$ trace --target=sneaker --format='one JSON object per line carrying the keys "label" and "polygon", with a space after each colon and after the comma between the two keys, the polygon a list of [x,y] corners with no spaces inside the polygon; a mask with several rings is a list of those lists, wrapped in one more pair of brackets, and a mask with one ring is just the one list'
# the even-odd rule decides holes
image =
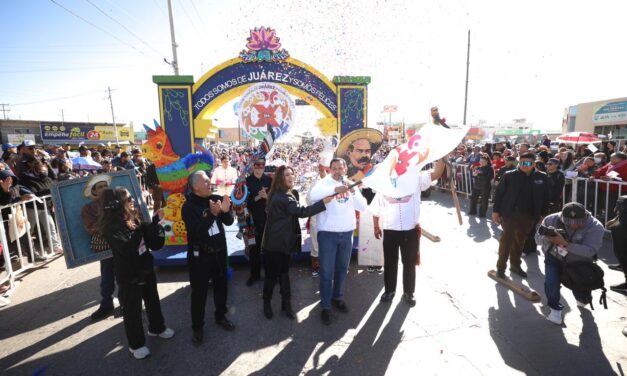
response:
{"label": "sneaker", "polygon": [[618,264],[611,264],[607,266],[609,267],[608,268],[612,270],[619,271],[623,271],[623,269],[622,265]]}
{"label": "sneaker", "polygon": [[339,300],[333,299],[331,301],[333,307],[337,309],[337,310],[341,312],[346,313],[349,311],[347,306],[343,300]]}
{"label": "sneaker", "polygon": [[103,319],[113,314],[115,308],[111,307],[105,308],[101,306],[96,310],[96,311],[91,314],[91,320],[94,321],[98,321]]}
{"label": "sneaker", "polygon": [[381,297],[380,300],[381,303],[387,302],[392,301],[395,295],[395,292],[384,292]]}
{"label": "sneaker", "polygon": [[369,266],[368,265],[367,270],[369,273],[374,273],[376,271],[374,266]]}
{"label": "sneaker", "polygon": [[317,270],[313,270],[312,269],[311,276],[315,278],[319,277],[319,271]]}
{"label": "sneaker", "polygon": [[610,286],[610,289],[613,291],[625,294],[627,294],[627,282],[625,283],[619,284]]}
{"label": "sneaker", "polygon": [[173,337],[175,333],[171,328],[167,328],[166,326],[166,328],[163,332],[156,334],[158,333],[153,333],[149,331],[146,333],[150,336],[157,336],[164,339],[169,339]]}
{"label": "sneaker", "polygon": [[129,348],[130,351],[136,359],[143,359],[149,356],[150,354],[150,350],[145,346],[144,346],[137,349],[131,349]]}
{"label": "sneaker", "polygon": [[322,309],[321,314],[321,318],[324,325],[330,325],[331,323],[330,314],[330,310],[328,309]]}
{"label": "sneaker", "polygon": [[416,305],[416,301],[413,295],[414,294],[404,293],[402,296],[403,300],[412,307],[413,307]]}
{"label": "sneaker", "polygon": [[528,276],[526,272],[520,268],[510,268],[510,271],[513,273],[518,275],[523,278],[527,278],[527,276]]}
{"label": "sneaker", "polygon": [[383,274],[383,266],[375,266],[374,268],[376,273],[379,274]]}
{"label": "sneaker", "polygon": [[551,309],[549,314],[547,317],[548,320],[553,323],[557,325],[561,325],[562,323],[562,314],[561,310],[557,310]]}

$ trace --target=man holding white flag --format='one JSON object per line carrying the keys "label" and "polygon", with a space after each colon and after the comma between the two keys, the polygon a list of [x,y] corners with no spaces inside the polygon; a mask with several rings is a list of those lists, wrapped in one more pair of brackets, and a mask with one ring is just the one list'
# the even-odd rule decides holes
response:
{"label": "man holding white flag", "polygon": [[419,249],[419,236],[420,228],[419,223],[420,213],[421,191],[428,189],[432,181],[437,180],[442,174],[446,164],[440,159],[432,171],[420,171],[414,193],[403,197],[390,197],[378,192],[368,209],[373,214],[375,238],[379,239],[383,235],[384,274],[385,291],[381,298],[381,302],[387,302],[392,300],[395,294],[397,279],[399,247],[403,266],[403,298],[412,308],[416,303],[414,296],[417,254]]}

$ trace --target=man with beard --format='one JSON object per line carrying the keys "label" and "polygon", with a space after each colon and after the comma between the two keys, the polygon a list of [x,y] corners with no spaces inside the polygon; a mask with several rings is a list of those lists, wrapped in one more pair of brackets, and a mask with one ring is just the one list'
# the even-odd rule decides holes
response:
{"label": "man with beard", "polygon": [[335,153],[335,157],[343,158],[347,166],[347,177],[351,180],[356,182],[364,178],[373,166],[372,161],[373,156],[382,144],[383,135],[377,130],[365,128],[353,131],[342,137]]}
{"label": "man with beard", "polygon": [[431,107],[431,111],[432,123],[436,125],[440,125],[448,129],[450,129],[450,128],[446,123],[446,119],[444,118],[440,118],[439,110],[437,106]]}

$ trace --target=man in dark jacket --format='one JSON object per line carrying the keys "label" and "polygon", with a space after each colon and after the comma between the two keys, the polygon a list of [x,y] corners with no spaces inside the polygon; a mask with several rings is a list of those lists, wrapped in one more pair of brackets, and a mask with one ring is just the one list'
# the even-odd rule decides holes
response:
{"label": "man in dark jacket", "polygon": [[612,235],[614,253],[619,262],[619,265],[609,265],[610,269],[623,272],[625,276],[625,282],[615,285],[610,286],[611,290],[627,295],[627,195],[623,195],[617,199],[616,210],[617,217],[609,222],[608,223],[607,228],[611,231]]}
{"label": "man in dark jacket", "polygon": [[254,161],[253,169],[253,173],[245,179],[248,191],[247,207],[252,216],[255,234],[255,244],[248,247],[251,268],[249,278],[246,283],[247,286],[251,286],[255,282],[259,280],[262,261],[261,256],[261,243],[267,216],[266,212],[267,196],[272,183],[272,179],[264,174],[265,164],[265,159],[261,158]]}
{"label": "man in dark jacket", "polygon": [[525,239],[531,230],[547,213],[549,194],[549,184],[547,175],[534,169],[535,156],[531,153],[527,152],[520,155],[519,168],[505,174],[498,186],[495,197],[492,218],[496,224],[502,224],[503,230],[499,243],[499,255],[497,263],[497,274],[498,278],[504,278],[508,257],[510,262],[510,271],[526,279],[527,273],[521,269],[521,255]]}
{"label": "man in dark jacket", "polygon": [[480,158],[480,165],[472,168],[473,180],[473,185],[471,198],[469,215],[477,215],[476,207],[480,196],[481,200],[479,210],[479,217],[485,217],[487,211],[490,195],[492,180],[494,176],[494,172],[488,154],[483,154]]}
{"label": "man in dark jacket", "polygon": [[547,175],[550,181],[549,190],[549,199],[548,203],[549,207],[549,213],[553,213],[560,212],[562,207],[562,192],[564,187],[565,181],[565,177],[563,172],[561,172],[559,167],[560,163],[559,159],[555,158],[550,158],[547,164]]}
{"label": "man in dark jacket", "polygon": [[226,330],[234,330],[234,324],[225,317],[227,310],[226,304],[227,294],[227,247],[224,226],[233,224],[234,218],[230,211],[231,202],[228,196],[221,197],[212,194],[210,179],[204,171],[197,171],[189,176],[189,185],[191,192],[182,208],[182,218],[186,225],[188,241],[188,260],[191,291],[191,309],[193,336],[192,340],[195,345],[200,345],[203,340],[203,334],[205,307],[210,277],[213,281],[214,291],[215,319],[217,324]]}

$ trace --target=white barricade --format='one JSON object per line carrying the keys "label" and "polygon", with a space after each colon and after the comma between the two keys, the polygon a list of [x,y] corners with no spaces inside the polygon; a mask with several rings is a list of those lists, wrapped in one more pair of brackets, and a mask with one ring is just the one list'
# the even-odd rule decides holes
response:
{"label": "white barricade", "polygon": [[[456,192],[464,194],[470,196],[472,192],[472,175],[471,170],[468,165],[464,164],[459,164],[453,163],[452,166],[453,166],[456,182]],[[450,190],[449,184],[448,177],[438,179],[437,186],[443,189]]]}
{"label": "white barricade", "polygon": [[35,266],[36,262],[49,260],[56,255],[54,244],[60,249],[60,239],[57,231],[58,227],[48,207],[51,199],[49,195],[26,201],[22,201],[10,205],[0,206],[2,225],[0,229],[0,238],[2,249],[2,256],[4,260],[4,270],[0,274],[0,287],[8,283],[8,289],[4,291],[2,295],[8,296],[15,285],[16,276]]}
{"label": "white barricade", "polygon": [[586,206],[586,209],[590,212],[605,225],[608,221],[614,217],[614,210],[617,198],[622,195],[627,195],[627,182],[615,181],[579,177],[575,178],[566,178],[567,184],[565,184],[563,191],[563,203],[572,202],[578,202]]}

